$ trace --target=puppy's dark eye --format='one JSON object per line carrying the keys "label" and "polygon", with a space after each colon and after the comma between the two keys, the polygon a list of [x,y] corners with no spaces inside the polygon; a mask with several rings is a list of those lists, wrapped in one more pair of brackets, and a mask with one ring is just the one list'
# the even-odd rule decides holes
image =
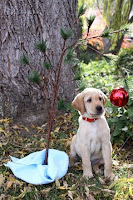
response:
{"label": "puppy's dark eye", "polygon": [[102,99],[100,96],[99,98],[100,102]]}
{"label": "puppy's dark eye", "polygon": [[87,101],[88,102],[90,103],[92,101],[90,97]]}

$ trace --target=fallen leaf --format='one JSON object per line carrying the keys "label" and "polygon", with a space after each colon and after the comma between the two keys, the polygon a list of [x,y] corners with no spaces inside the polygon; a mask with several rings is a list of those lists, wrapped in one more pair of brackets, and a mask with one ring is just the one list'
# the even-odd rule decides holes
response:
{"label": "fallen leaf", "polygon": [[57,132],[58,133],[60,129],[60,127],[56,127],[54,131],[55,132]]}
{"label": "fallen leaf", "polygon": [[129,188],[129,194],[132,198],[133,196],[132,187],[130,183]]}
{"label": "fallen leaf", "polygon": [[46,188],[40,191],[43,197],[44,196],[45,198],[46,193],[47,193],[53,188]]}
{"label": "fallen leaf", "polygon": [[6,123],[7,124],[11,122],[11,119],[9,118],[4,118],[6,119],[2,119],[1,118],[0,123]]}
{"label": "fallen leaf", "polygon": [[89,196],[89,192],[90,192],[88,187],[85,185],[85,193],[87,197]]}
{"label": "fallen leaf", "polygon": [[99,180],[101,184],[102,185],[106,185],[105,181],[101,178],[99,176]]}
{"label": "fallen leaf", "polygon": [[9,187],[10,189],[13,183],[13,181],[8,181],[6,184],[6,191],[7,189],[8,191]]}
{"label": "fallen leaf", "polygon": [[29,129],[26,127],[23,128],[29,133]]}
{"label": "fallen leaf", "polygon": [[129,169],[133,169],[133,164],[128,164],[127,168]]}
{"label": "fallen leaf", "polygon": [[102,191],[115,194],[115,191],[113,191],[109,189],[102,189]]}
{"label": "fallen leaf", "polygon": [[118,166],[119,165],[119,161],[115,160],[111,161],[113,162],[113,165]]}
{"label": "fallen leaf", "polygon": [[33,123],[31,127],[34,129],[36,129],[35,125]]}
{"label": "fallen leaf", "polygon": [[8,181],[6,183],[6,190],[10,189],[12,186],[12,185],[16,186],[20,186],[20,188],[23,184],[24,183],[18,180],[14,177],[10,176],[8,179]]}
{"label": "fallen leaf", "polygon": [[24,186],[24,191],[22,191],[22,192],[19,196],[15,197],[12,197],[13,200],[17,200],[18,199],[19,200],[24,198],[27,192],[25,187]]}
{"label": "fallen leaf", "polygon": [[0,196],[0,200],[4,200],[6,196],[4,195],[6,194],[1,194]]}
{"label": "fallen leaf", "polygon": [[91,200],[95,200],[95,199],[90,193],[90,191],[88,187],[86,185],[85,187],[85,193],[88,199]]}
{"label": "fallen leaf", "polygon": [[5,130],[0,127],[0,133],[5,133],[3,134],[7,135],[5,131]]}
{"label": "fallen leaf", "polygon": [[12,128],[16,130],[20,129],[24,129],[23,128],[17,125],[14,125]]}
{"label": "fallen leaf", "polygon": [[55,183],[57,188],[60,187],[60,183],[58,177],[56,177],[56,179]]}
{"label": "fallen leaf", "polygon": [[72,191],[69,190],[68,192],[68,196],[71,197],[69,198],[73,200],[73,196]]}
{"label": "fallen leaf", "polygon": [[5,176],[4,178],[3,174],[0,174],[0,187],[1,187],[5,180]]}
{"label": "fallen leaf", "polygon": [[66,188],[67,190],[68,186],[68,183],[65,181],[63,181],[63,185],[65,189]]}

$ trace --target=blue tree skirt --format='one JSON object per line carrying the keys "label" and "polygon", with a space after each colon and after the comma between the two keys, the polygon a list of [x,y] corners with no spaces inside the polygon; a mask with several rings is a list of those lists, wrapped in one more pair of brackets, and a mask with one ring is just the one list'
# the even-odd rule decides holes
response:
{"label": "blue tree skirt", "polygon": [[9,161],[5,166],[9,167],[17,178],[21,179],[26,182],[29,183],[37,185],[42,184],[47,184],[55,181],[58,176],[58,179],[62,178],[67,172],[69,163],[69,159],[67,154],[65,152],[53,149],[49,149],[48,161],[48,165],[44,165],[45,151],[47,150],[43,149],[45,150],[35,152],[30,154],[27,156],[21,159],[16,158],[11,156],[11,160],[13,161]]}

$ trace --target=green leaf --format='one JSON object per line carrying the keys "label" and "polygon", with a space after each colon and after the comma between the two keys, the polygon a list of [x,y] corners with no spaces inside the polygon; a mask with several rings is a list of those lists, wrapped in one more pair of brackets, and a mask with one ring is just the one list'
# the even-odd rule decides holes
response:
{"label": "green leaf", "polygon": [[43,53],[47,52],[46,51],[46,41],[41,41],[43,42],[39,42],[35,44],[35,48],[39,50]]}
{"label": "green leaf", "polygon": [[70,61],[73,57],[73,49],[71,48],[72,49],[68,49],[67,58],[68,59],[70,59]]}
{"label": "green leaf", "polygon": [[76,54],[74,53],[72,48],[68,49],[68,52],[65,58],[65,62],[68,63],[72,63],[72,62],[76,64],[77,64],[77,60],[78,61],[76,57]]}
{"label": "green leaf", "polygon": [[66,40],[72,36],[72,30],[71,29],[67,31],[66,31],[61,28],[60,31],[60,33],[63,39]]}
{"label": "green leaf", "polygon": [[58,102],[58,110],[65,110],[66,109],[64,100],[62,99],[61,98]]}
{"label": "green leaf", "polygon": [[74,78],[74,80],[81,80],[82,77],[80,72],[76,72]]}
{"label": "green leaf", "polygon": [[96,16],[90,16],[90,18],[86,17],[86,21],[87,21],[88,28],[90,28],[95,19]]}
{"label": "green leaf", "polygon": [[67,111],[71,109],[71,104],[64,101],[64,99],[60,99],[58,102],[58,110],[63,110]]}
{"label": "green leaf", "polygon": [[119,118],[117,117],[110,119],[112,123],[115,123],[119,121]]}
{"label": "green leaf", "polygon": [[20,59],[20,63],[25,65],[29,65],[29,60],[28,56],[24,54]]}
{"label": "green leaf", "polygon": [[132,118],[133,116],[133,107],[131,107],[127,110],[128,112],[128,116]]}
{"label": "green leaf", "polygon": [[120,135],[121,131],[119,129],[115,128],[114,132],[112,134],[113,136],[117,136]]}
{"label": "green leaf", "polygon": [[43,67],[48,70],[51,68],[51,64],[44,61],[43,63]]}
{"label": "green leaf", "polygon": [[83,78],[79,83],[78,87],[80,92],[81,92],[88,86],[86,82],[85,80],[84,82]]}
{"label": "green leaf", "polygon": [[130,27],[131,23],[127,23],[129,24],[125,24],[120,27],[120,31],[124,32],[124,34],[127,33],[130,29]]}
{"label": "green leaf", "polygon": [[62,132],[59,134],[59,138],[62,139],[66,138],[66,134]]}
{"label": "green leaf", "polygon": [[116,55],[110,53],[108,54],[104,54],[104,57],[107,63],[111,64],[115,64],[113,65],[117,64],[119,57]]}
{"label": "green leaf", "polygon": [[39,74],[35,71],[32,71],[32,74],[28,76],[28,80],[33,81],[31,82],[35,83],[39,85],[41,81],[40,78]]}
{"label": "green leaf", "polygon": [[108,29],[104,31],[100,36],[100,37],[109,38],[112,36],[110,34],[111,30],[108,30]]}
{"label": "green leaf", "polygon": [[79,7],[78,13],[78,17],[82,16],[85,12],[87,7],[83,4]]}

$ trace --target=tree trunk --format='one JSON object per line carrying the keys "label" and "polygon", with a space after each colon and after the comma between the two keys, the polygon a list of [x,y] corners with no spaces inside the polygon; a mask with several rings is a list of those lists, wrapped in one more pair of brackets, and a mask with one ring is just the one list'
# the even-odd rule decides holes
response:
{"label": "tree trunk", "polygon": [[[60,28],[71,29],[73,30],[73,34],[72,39],[67,40],[70,44],[80,37],[79,32],[79,23],[74,23],[77,19],[77,0],[54,0],[39,0],[41,1],[33,0],[1,0],[0,7],[0,82],[0,113],[1,117],[20,118],[26,122],[33,122],[39,120],[41,118],[46,119],[45,101],[41,92],[38,87],[32,84],[27,80],[27,76],[30,70],[29,67],[21,65],[19,61],[21,56],[25,54],[29,55],[30,60],[37,71],[42,70],[40,66],[44,60],[44,58],[40,52],[34,48],[34,44],[39,41],[46,40],[47,42],[47,53],[52,61],[54,67],[56,68],[59,58],[62,46],[63,41],[60,35]],[[71,67],[64,65],[60,82],[60,98],[70,101],[72,100],[74,93],[75,84],[76,83],[69,81],[73,79],[73,72]]]}
{"label": "tree trunk", "polygon": [[[131,11],[132,3],[131,5],[131,0],[126,0],[128,1],[122,0],[113,0],[115,1],[109,0],[102,0],[104,3],[103,15],[106,21],[107,26],[106,29],[109,28],[107,29],[119,30],[121,26],[122,26],[128,23],[130,11]],[[103,39],[104,47],[104,52],[107,53],[112,52],[110,53],[117,54],[119,51],[120,50],[124,35],[121,32],[116,34],[111,38],[109,38],[111,39],[105,38]]]}

